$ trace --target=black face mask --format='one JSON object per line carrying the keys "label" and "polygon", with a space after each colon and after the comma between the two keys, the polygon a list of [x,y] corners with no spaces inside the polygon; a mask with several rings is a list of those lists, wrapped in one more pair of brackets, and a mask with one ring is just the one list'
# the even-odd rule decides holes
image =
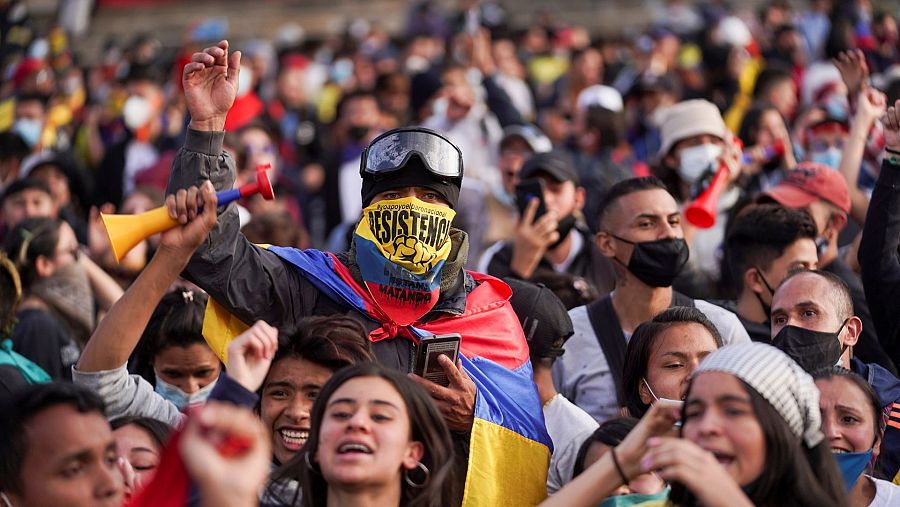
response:
{"label": "black face mask", "polygon": [[[768,304],[766,304],[759,293],[754,292],[753,294],[755,295],[763,310],[767,318],[767,321],[771,322],[771,306]],[[757,267],[755,268],[760,279],[763,283],[766,288],[769,292],[770,296],[774,296],[774,291],[768,283],[762,273],[762,270]]]}
{"label": "black face mask", "polygon": [[646,285],[653,287],[669,287],[682,270],[689,258],[689,250],[684,238],[672,238],[652,241],[634,242],[612,235],[615,239],[634,245],[633,251],[627,269]]}
{"label": "black face mask", "polygon": [[784,326],[773,339],[773,345],[784,352],[809,373],[822,368],[831,367],[837,364],[846,347],[842,347],[839,336],[847,323],[846,319],[836,333],[815,331],[791,325]]}
{"label": "black face mask", "polygon": [[576,223],[575,215],[569,214],[559,220],[557,230],[559,234],[559,240],[548,246],[548,250],[552,250],[562,243],[566,238],[574,227]]}

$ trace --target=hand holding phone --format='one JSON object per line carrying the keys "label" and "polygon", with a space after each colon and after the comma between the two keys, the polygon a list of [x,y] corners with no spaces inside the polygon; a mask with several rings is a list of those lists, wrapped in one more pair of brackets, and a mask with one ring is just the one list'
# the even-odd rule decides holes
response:
{"label": "hand holding phone", "polygon": [[532,199],[536,198],[539,200],[538,207],[534,216],[534,222],[546,213],[546,207],[544,201],[544,184],[542,180],[538,179],[529,179],[521,182],[516,185],[516,202],[521,217],[525,216],[525,210]]}
{"label": "hand holding phone", "polygon": [[413,373],[434,383],[445,387],[449,386],[450,381],[438,360],[439,355],[445,355],[455,364],[458,359],[461,335],[457,333],[450,333],[423,338],[420,342],[417,350],[413,367]]}

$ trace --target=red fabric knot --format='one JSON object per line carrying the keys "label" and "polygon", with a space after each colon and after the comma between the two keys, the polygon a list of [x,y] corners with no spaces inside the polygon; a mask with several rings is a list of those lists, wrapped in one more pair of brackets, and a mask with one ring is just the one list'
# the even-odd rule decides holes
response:
{"label": "red fabric knot", "polygon": [[415,342],[417,342],[412,332],[407,327],[399,325],[393,322],[382,322],[380,327],[369,333],[368,337],[371,342],[375,342],[387,339],[391,339],[397,337],[407,338]]}

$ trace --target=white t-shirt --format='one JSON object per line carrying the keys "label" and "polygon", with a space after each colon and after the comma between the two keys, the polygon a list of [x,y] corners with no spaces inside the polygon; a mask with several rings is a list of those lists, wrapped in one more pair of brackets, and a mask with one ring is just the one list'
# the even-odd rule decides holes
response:
{"label": "white t-shirt", "polygon": [[874,482],[876,489],[876,494],[874,499],[869,505],[869,507],[890,507],[900,505],[900,486],[887,481],[878,479],[869,476],[865,476]]}
{"label": "white t-shirt", "polygon": [[599,425],[591,416],[558,393],[542,407],[546,426],[554,446],[549,469],[547,483],[548,494],[553,494],[572,479],[573,466],[580,446],[593,432]]}
{"label": "white t-shirt", "polygon": [[[600,422],[619,415],[619,409],[614,380],[606,357],[600,345],[587,313],[586,306],[581,306],[568,311],[575,332],[564,345],[565,353],[555,361],[552,372],[554,384],[559,392]],[[694,300],[696,308],[705,314],[716,327],[721,335],[724,345],[750,341],[748,334],[734,313],[703,300]]]}

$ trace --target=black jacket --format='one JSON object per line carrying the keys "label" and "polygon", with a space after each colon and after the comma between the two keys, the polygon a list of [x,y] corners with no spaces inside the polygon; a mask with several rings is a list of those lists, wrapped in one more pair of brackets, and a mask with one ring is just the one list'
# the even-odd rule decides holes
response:
{"label": "black jacket", "polygon": [[[282,333],[292,333],[298,320],[305,316],[342,314],[358,320],[369,333],[381,324],[326,297],[292,265],[275,254],[252,244],[240,233],[237,207],[232,203],[219,212],[218,223],[194,254],[182,275],[203,289],[227,310],[245,322],[264,320]],[[235,165],[231,156],[221,151],[225,132],[203,132],[190,130],[173,164],[166,194],[210,180],[217,191],[232,188],[235,176]],[[372,349],[379,363],[402,372],[409,372],[414,351],[412,341],[404,339],[385,339],[372,343]],[[454,289],[442,292],[438,303],[422,320],[428,320],[447,314],[459,315],[465,311],[467,294],[476,287],[471,275],[462,272]],[[457,499],[448,501],[448,505],[460,504],[468,462],[470,434],[452,432],[457,468]],[[348,256],[344,253],[341,260],[348,262]]]}
{"label": "black jacket", "polygon": [[[573,232],[582,235],[583,243],[579,252],[567,269],[566,273],[583,278],[596,289],[600,298],[609,293],[615,287],[615,272],[610,260],[600,253],[593,240],[593,236],[586,227],[579,225]],[[489,257],[481,262],[487,266],[487,273],[498,278],[522,278],[511,270],[511,264],[513,253],[513,241],[507,241],[502,244],[499,249],[492,247],[484,254]],[[530,281],[539,277],[541,272],[555,273],[553,265],[544,257],[540,261]]]}
{"label": "black jacket", "polygon": [[881,345],[895,363],[900,362],[900,250],[900,169],[900,165],[895,165],[885,159],[870,202],[858,255],[862,281],[874,325]]}

